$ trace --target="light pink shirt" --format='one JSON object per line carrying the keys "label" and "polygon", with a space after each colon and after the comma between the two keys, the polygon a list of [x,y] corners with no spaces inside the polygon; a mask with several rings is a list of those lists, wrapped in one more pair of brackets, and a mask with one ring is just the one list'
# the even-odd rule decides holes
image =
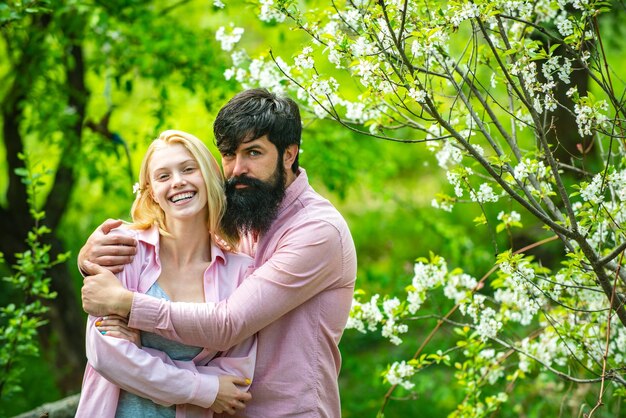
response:
{"label": "light pink shirt", "polygon": [[134,295],[130,319],[131,326],[190,344],[210,347],[215,350],[225,349],[258,332],[258,347],[255,374],[250,390],[253,399],[239,416],[255,418],[302,417],[341,417],[337,378],[341,363],[338,345],[351,308],[356,272],[356,256],[353,241],[346,223],[336,209],[309,186],[306,172],[301,169],[295,181],[288,187],[277,218],[267,233],[255,244],[250,241],[244,242],[243,249],[254,255],[256,271],[239,286],[227,300],[214,304],[171,303],[139,294]]}
{"label": "light pink shirt", "polygon": [[[256,350],[256,335],[246,339],[219,357],[215,357],[218,350],[204,349],[191,361],[175,361],[159,350],[147,348],[141,349],[129,341],[101,335],[95,326],[96,317],[89,316],[87,326],[86,349],[88,361],[85,372],[79,405],[76,417],[103,418],[115,416],[120,388],[149,399],[163,406],[176,405],[176,417],[213,417],[213,412],[207,408],[213,404],[219,388],[218,375],[235,375],[252,378],[255,366]],[[143,231],[120,228],[112,232],[131,236],[138,240],[137,253],[132,263],[127,265],[118,277],[127,289],[142,293],[146,292],[158,278],[161,272],[159,257],[159,233],[157,227]],[[246,255],[224,252],[213,244],[211,250],[212,261],[204,274],[204,294],[206,302],[216,302],[229,296],[251,270],[252,259]]]}

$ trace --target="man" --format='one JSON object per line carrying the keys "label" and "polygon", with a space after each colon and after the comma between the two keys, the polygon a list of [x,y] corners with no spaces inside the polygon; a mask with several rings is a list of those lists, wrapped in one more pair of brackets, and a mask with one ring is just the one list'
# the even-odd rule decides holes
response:
{"label": "man", "polygon": [[[129,326],[189,344],[224,350],[258,331],[257,365],[250,390],[252,398],[240,415],[250,417],[341,417],[337,377],[341,362],[338,346],[351,307],[356,271],[356,256],[353,241],[345,221],[333,206],[309,186],[306,172],[297,165],[302,128],[299,110],[294,100],[278,97],[261,88],[239,93],[219,111],[213,127],[226,178],[227,212],[224,217],[224,229],[238,229],[243,235],[240,250],[254,256],[255,270],[226,301],[214,304],[172,303],[125,290],[113,276],[102,273],[86,278],[83,288],[83,307],[88,313],[98,316],[114,313],[129,317]],[[113,224],[106,223],[89,238],[79,257],[81,268],[93,269],[85,260],[107,266],[114,271],[128,261],[133,252],[133,242],[108,239],[106,234]]]}

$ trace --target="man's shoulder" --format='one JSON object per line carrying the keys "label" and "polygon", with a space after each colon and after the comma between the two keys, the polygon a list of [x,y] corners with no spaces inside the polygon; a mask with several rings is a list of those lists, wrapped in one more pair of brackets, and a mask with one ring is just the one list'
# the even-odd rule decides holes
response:
{"label": "man's shoulder", "polygon": [[294,219],[301,221],[314,221],[328,223],[337,227],[344,227],[346,222],[343,216],[335,206],[327,199],[319,194],[310,186],[298,199],[300,207],[294,214]]}

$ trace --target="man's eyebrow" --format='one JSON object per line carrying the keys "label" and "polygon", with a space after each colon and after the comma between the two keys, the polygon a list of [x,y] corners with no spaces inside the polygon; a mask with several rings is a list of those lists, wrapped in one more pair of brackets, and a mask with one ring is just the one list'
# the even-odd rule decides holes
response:
{"label": "man's eyebrow", "polygon": [[251,143],[247,144],[246,143],[242,144],[242,150],[248,150],[259,149],[263,149],[262,145],[257,143]]}

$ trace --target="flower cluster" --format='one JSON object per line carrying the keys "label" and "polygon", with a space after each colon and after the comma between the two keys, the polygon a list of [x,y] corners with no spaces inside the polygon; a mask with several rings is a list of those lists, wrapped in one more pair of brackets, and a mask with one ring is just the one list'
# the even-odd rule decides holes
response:
{"label": "flower cluster", "polygon": [[228,33],[226,27],[222,26],[217,30],[216,35],[216,39],[221,42],[221,46],[222,50],[227,51],[231,51],[234,47],[240,40],[244,32],[244,29],[239,27],[235,27],[231,24],[230,30]]}
{"label": "flower cluster", "polygon": [[395,362],[390,366],[388,370],[384,375],[385,379],[392,385],[399,385],[407,389],[412,389],[415,385],[409,380],[416,372],[416,368],[405,361]]}
{"label": "flower cluster", "polygon": [[607,120],[608,119],[605,113],[608,109],[608,103],[605,101],[600,101],[596,103],[592,103],[584,96],[574,107],[574,112],[576,116],[576,122],[578,127],[578,131],[581,137],[587,135],[591,135],[595,129],[602,127]]}

